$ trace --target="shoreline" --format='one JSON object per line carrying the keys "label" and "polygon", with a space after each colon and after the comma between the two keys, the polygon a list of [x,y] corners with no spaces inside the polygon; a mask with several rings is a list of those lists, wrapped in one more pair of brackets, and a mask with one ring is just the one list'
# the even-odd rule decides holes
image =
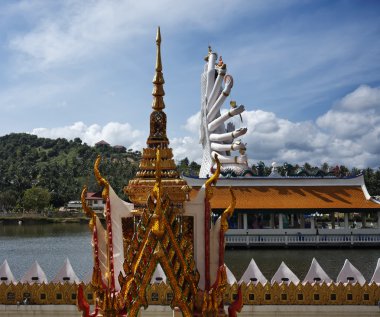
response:
{"label": "shoreline", "polygon": [[7,225],[18,225],[20,220],[24,224],[44,224],[53,223],[51,224],[58,223],[81,223],[86,224],[90,220],[86,217],[51,217],[40,215],[14,215],[10,216],[4,216],[0,217],[0,224]]}

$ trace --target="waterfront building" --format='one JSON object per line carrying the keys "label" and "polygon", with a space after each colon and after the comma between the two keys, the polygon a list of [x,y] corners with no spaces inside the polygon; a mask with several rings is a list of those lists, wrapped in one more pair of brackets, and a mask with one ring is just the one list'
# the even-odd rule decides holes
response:
{"label": "waterfront building", "polygon": [[[102,212],[104,210],[105,204],[101,194],[101,192],[87,192],[85,198],[87,205],[95,211],[100,211]],[[82,204],[80,206],[82,209]]]}
{"label": "waterfront building", "polygon": [[[257,246],[280,245],[287,246],[304,245],[325,246],[380,245],[380,203],[369,195],[366,188],[363,175],[341,178],[333,177],[250,177],[222,178],[218,181],[211,204],[214,213],[219,214],[226,202],[226,195],[231,186],[237,198],[237,203],[235,213],[230,223],[230,228],[226,237],[228,246]],[[190,195],[195,196],[201,187],[202,179],[185,178],[193,190]],[[370,223],[366,220],[368,214],[373,217]],[[355,221],[360,216],[361,221]]]}
{"label": "waterfront building", "polygon": [[[236,128],[234,118],[246,111],[243,105],[237,106],[235,101],[230,101],[229,111],[220,111],[233,87],[233,77],[228,74],[226,65],[220,57],[217,63],[218,56],[209,46],[209,51],[201,78],[201,109],[200,142],[203,147],[202,162],[199,177],[183,177],[192,188],[189,198],[194,199],[198,194],[204,182],[215,169],[215,156],[217,155],[221,163],[221,176],[214,190],[211,207],[215,217],[219,216],[228,203],[230,186],[232,188],[237,200],[234,215],[229,221],[230,229],[226,234],[227,246],[347,246],[380,245],[380,201],[370,196],[366,188],[363,175],[340,177],[319,170],[311,175],[307,170],[298,171],[297,175],[291,175],[291,168],[287,164],[287,176],[280,175],[274,162],[272,165],[272,173],[267,177],[257,177],[248,165],[248,158],[246,154],[247,144],[240,139],[247,131],[246,127]],[[367,215],[371,215],[371,221],[367,222]],[[362,223],[356,222],[359,216]]]}

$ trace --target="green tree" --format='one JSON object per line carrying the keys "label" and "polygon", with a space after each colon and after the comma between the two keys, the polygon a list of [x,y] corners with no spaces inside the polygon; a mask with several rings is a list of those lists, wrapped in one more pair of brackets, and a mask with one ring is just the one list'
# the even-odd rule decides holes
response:
{"label": "green tree", "polygon": [[23,199],[23,207],[27,210],[31,210],[33,211],[40,212],[50,205],[51,195],[47,189],[39,187],[31,187],[33,188],[28,189],[24,192]]}
{"label": "green tree", "polygon": [[5,191],[0,193],[0,210],[7,211],[11,210],[12,209],[16,206],[18,198],[17,192],[13,190],[7,190]]}

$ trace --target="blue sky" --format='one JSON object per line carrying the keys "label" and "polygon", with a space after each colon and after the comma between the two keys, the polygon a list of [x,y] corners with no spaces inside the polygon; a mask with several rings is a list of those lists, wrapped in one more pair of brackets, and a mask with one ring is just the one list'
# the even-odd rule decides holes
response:
{"label": "blue sky", "polygon": [[249,130],[244,140],[248,145],[248,154],[252,161],[304,163],[320,164],[325,161],[332,165],[340,164],[378,167],[380,150],[380,1],[359,1],[189,1],[46,1],[1,1],[0,7],[0,57],[2,64],[0,75],[0,135],[16,132],[27,132],[48,137],[78,137],[90,144],[104,139],[111,143],[141,149],[147,137],[155,56],[155,34],[157,25],[161,25],[163,69],[166,95],[165,100],[168,119],[168,134],[177,159],[187,156],[199,161],[201,149],[198,143],[198,120],[196,116],[200,107],[200,77],[208,44],[221,55],[235,81],[231,97],[246,107],[244,118]]}

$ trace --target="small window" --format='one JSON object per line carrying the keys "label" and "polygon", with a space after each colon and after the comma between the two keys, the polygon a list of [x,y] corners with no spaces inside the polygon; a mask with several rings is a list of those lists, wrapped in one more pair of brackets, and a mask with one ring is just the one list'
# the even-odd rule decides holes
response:
{"label": "small window", "polygon": [[264,298],[266,298],[264,299],[268,301],[271,300],[271,294],[267,293],[266,293]]}
{"label": "small window", "polygon": [[320,295],[319,294],[315,294],[313,295],[314,301],[319,301],[320,299]]}
{"label": "small window", "polygon": [[90,293],[88,294],[87,295],[87,299],[89,300],[93,300],[93,295],[94,294]]}
{"label": "small window", "polygon": [[333,293],[330,295],[330,300],[332,301],[336,301],[337,296],[335,295],[337,294]]}
{"label": "small window", "polygon": [[58,300],[62,300],[62,293],[56,293],[56,299]]}
{"label": "small window", "polygon": [[238,295],[239,294],[235,293],[233,294],[232,295],[232,299],[235,300],[237,299]]}
{"label": "small window", "polygon": [[347,277],[347,281],[350,282],[356,281],[355,280],[355,278],[353,277]]}
{"label": "small window", "polygon": [[8,292],[7,295],[7,301],[14,301],[15,299],[15,293],[12,292]]}
{"label": "small window", "polygon": [[77,294],[76,293],[72,293],[71,295],[71,299],[74,300],[76,300],[77,296]]}
{"label": "small window", "polygon": [[255,282],[257,281],[257,278],[253,277],[252,278],[251,276],[250,281]]}
{"label": "small window", "polygon": [[368,293],[364,293],[363,296],[363,300],[365,301],[369,301],[369,294]]}
{"label": "small window", "polygon": [[287,299],[287,294],[286,293],[282,293],[281,295],[281,299],[282,301],[286,301]]}
{"label": "small window", "polygon": [[254,293],[250,293],[249,295],[249,299],[250,301],[254,301],[255,300],[255,296]]}
{"label": "small window", "polygon": [[315,277],[314,280],[314,282],[318,283],[321,282],[321,278],[319,277]]}
{"label": "small window", "polygon": [[353,294],[352,293],[348,293],[346,298],[347,298],[348,301],[352,301],[353,297]]}
{"label": "small window", "polygon": [[288,282],[289,280],[289,278],[284,277],[280,279],[282,280],[280,281],[284,282]]}
{"label": "small window", "polygon": [[70,277],[63,277],[63,281],[70,281]]}
{"label": "small window", "polygon": [[39,277],[32,277],[31,280],[34,281],[38,281],[39,279]]}
{"label": "small window", "polygon": [[303,294],[302,293],[298,293],[297,296],[297,300],[299,301],[303,301]]}
{"label": "small window", "polygon": [[173,300],[173,293],[170,292],[166,294],[166,299],[169,303],[170,302]]}
{"label": "small window", "polygon": [[3,281],[7,281],[9,279],[6,277],[1,277],[0,280]]}
{"label": "small window", "polygon": [[161,277],[156,277],[155,279],[156,281],[160,282],[164,279]]}
{"label": "small window", "polygon": [[151,296],[151,300],[154,302],[157,302],[159,298],[159,297],[158,293],[154,292],[153,292]]}
{"label": "small window", "polygon": [[41,293],[40,296],[40,300],[46,300],[46,294],[45,293]]}

